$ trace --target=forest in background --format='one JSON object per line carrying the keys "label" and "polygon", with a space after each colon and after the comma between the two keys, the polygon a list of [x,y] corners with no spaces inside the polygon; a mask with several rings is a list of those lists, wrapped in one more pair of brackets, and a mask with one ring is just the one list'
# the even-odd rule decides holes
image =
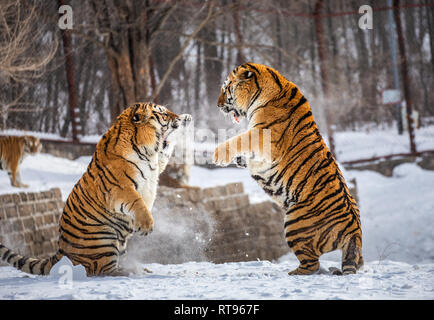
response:
{"label": "forest in background", "polygon": [[[122,109],[137,101],[153,101],[167,106],[175,112],[192,113],[197,127],[215,130],[230,125],[216,110],[216,101],[223,81],[234,67],[245,62],[255,62],[272,66],[288,79],[298,85],[310,102],[317,120],[324,127],[326,107],[337,130],[357,128],[366,123],[391,124],[394,117],[393,107],[381,105],[381,90],[393,87],[393,68],[387,10],[374,10],[388,7],[386,0],[322,0],[321,17],[325,47],[323,56],[328,73],[328,96],[324,97],[319,51],[314,19],[316,0],[272,0],[268,1],[250,0],[183,0],[179,1],[147,0],[139,1],[125,0],[71,0],[66,3],[73,9],[73,28],[67,31],[70,41],[79,131],[83,135],[102,134]],[[65,1],[23,0],[1,0],[0,5],[0,129],[20,129],[53,133],[66,137],[71,137],[71,115],[69,111],[69,91],[66,72],[63,33],[59,26],[59,7]],[[413,109],[417,110],[422,118],[434,118],[434,65],[432,59],[434,51],[434,4],[432,0],[400,0],[399,4],[409,75],[408,82],[400,85],[407,86],[412,94]],[[357,25],[361,15],[357,12],[361,5],[369,5],[374,9],[372,29],[363,30]]]}

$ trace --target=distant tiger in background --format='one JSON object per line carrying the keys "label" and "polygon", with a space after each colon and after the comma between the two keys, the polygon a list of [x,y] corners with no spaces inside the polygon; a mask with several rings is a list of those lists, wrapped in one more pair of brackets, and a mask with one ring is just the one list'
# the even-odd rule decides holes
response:
{"label": "distant tiger in background", "polygon": [[18,188],[27,188],[28,185],[22,182],[19,170],[19,166],[27,155],[39,153],[42,147],[39,138],[27,135],[28,136],[0,136],[0,170],[7,170],[11,183],[11,185]]}
{"label": "distant tiger in background", "polygon": [[80,264],[84,266],[89,276],[102,275],[120,275],[124,273],[119,266],[119,258],[125,252],[127,241],[135,231],[145,235],[152,231],[154,222],[151,212],[156,195],[159,175],[166,166],[174,147],[172,139],[180,129],[187,126],[191,120],[191,116],[186,114],[178,116],[161,106],[150,103],[138,103],[123,111],[116,121],[98,143],[87,170],[73,188],[66,202],[60,221],[59,249],[55,255],[47,259],[38,259],[26,257],[17,254],[0,244],[0,258],[22,271],[33,274],[47,275],[54,264],[58,262],[62,256],[67,256],[75,265]]}
{"label": "distant tiger in background", "polygon": [[[273,69],[260,64],[246,63],[234,69],[222,87],[217,106],[225,113],[232,114],[238,123],[240,117],[247,117],[249,130],[228,140],[217,147],[214,154],[214,163],[226,167],[233,159],[240,163],[240,157],[246,158],[247,166],[252,176],[259,184],[286,212],[284,225],[287,243],[299,260],[300,266],[288,274],[294,275],[311,274],[319,269],[319,257],[323,254],[338,249],[342,249],[342,272],[336,269],[335,274],[354,274],[363,264],[362,251],[362,234],[358,208],[347,187],[341,172],[333,156],[324,142],[313,118],[309,104],[296,85],[286,79]],[[268,153],[264,145],[266,129],[271,136],[271,141]],[[252,140],[255,131],[259,142],[255,145]]]}

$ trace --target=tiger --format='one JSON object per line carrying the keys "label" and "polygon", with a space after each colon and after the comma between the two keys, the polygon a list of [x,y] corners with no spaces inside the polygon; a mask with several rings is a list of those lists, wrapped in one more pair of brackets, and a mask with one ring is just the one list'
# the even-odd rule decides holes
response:
{"label": "tiger", "polygon": [[29,186],[21,181],[21,178],[19,170],[19,166],[26,156],[36,154],[40,152],[42,148],[42,145],[39,138],[29,135],[24,136],[0,136],[0,169],[8,171],[7,172],[12,186],[18,188],[28,188]]}
{"label": "tiger", "polygon": [[39,259],[22,256],[0,244],[0,259],[29,274],[48,275],[53,266],[65,255],[74,265],[83,265],[88,276],[127,275],[127,271],[120,266],[120,258],[126,251],[127,241],[133,234],[146,235],[153,230],[154,220],[151,213],[156,195],[159,174],[164,171],[174,147],[173,138],[181,128],[187,128],[193,117],[187,114],[178,115],[170,111],[166,107],[150,103],[136,103],[123,111],[96,145],[96,149],[86,170],[73,188],[66,201],[59,223],[58,251],[52,256],[45,259]]}
{"label": "tiger", "polygon": [[[246,131],[219,144],[214,151],[213,162],[219,166],[227,166],[233,161],[248,168],[251,176],[262,188],[285,211],[284,228],[286,242],[299,261],[298,267],[294,270],[290,271],[288,275],[307,275],[316,273],[320,270],[319,258],[322,254],[341,249],[342,255],[341,269],[331,270],[333,274],[354,274],[363,265],[362,248],[362,235],[359,210],[356,202],[350,193],[336,160],[327,147],[314,120],[310,106],[306,98],[295,84],[289,81],[271,67],[254,63],[245,63],[237,67],[231,72],[221,88],[217,106],[224,114],[233,116],[236,122],[245,117],[249,127]],[[253,141],[255,134],[257,142]]]}

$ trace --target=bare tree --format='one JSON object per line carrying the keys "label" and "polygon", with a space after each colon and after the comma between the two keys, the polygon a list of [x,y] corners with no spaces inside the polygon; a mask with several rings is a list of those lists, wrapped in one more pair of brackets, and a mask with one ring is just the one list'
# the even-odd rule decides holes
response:
{"label": "bare tree", "polygon": [[35,56],[34,48],[36,43],[40,43],[44,35],[41,30],[35,30],[34,22],[38,17],[36,7],[30,5],[18,0],[5,0],[0,3],[0,77],[3,79],[11,79],[17,82],[25,81],[42,75],[45,67],[51,60],[54,56],[57,49],[57,39],[54,39],[54,45],[46,52]]}
{"label": "bare tree", "polygon": [[[5,124],[8,112],[13,107],[21,105],[32,105],[32,102],[23,102],[22,99],[26,92],[26,89],[20,90],[15,90],[22,87],[19,83],[24,83],[42,76],[48,63],[52,60],[56,52],[59,43],[55,37],[52,42],[44,39],[45,34],[42,28],[35,28],[35,22],[38,17],[38,11],[36,6],[29,3],[17,0],[5,0],[0,2],[0,87],[4,88],[0,92],[0,111],[2,119],[2,128],[5,128]],[[16,112],[23,111],[27,111],[24,109],[15,109]],[[37,48],[38,54],[34,54]]]}
{"label": "bare tree", "polygon": [[95,16],[93,40],[100,41],[106,53],[109,68],[112,75],[112,86],[113,94],[110,108],[112,119],[116,118],[123,108],[137,101],[143,100],[151,95],[151,68],[152,62],[151,51],[153,38],[155,34],[170,15],[178,7],[176,3],[172,5],[167,2],[152,3],[148,1],[137,2],[120,0],[104,1],[88,0]]}
{"label": "bare tree", "polygon": [[[103,0],[69,0],[74,13],[74,28],[70,30],[78,108],[85,135],[101,134],[124,107],[136,101],[151,100],[168,105],[177,112],[190,112],[200,121],[200,125],[216,129],[226,125],[215,113],[215,103],[222,81],[237,64],[248,61],[266,64],[274,67],[296,84],[313,100],[312,107],[324,111],[325,103],[321,94],[321,69],[313,15],[317,0],[282,1],[239,0],[235,1],[221,0],[204,1],[198,0]],[[46,131],[68,135],[71,129],[67,105],[68,89],[65,79],[64,53],[56,48],[59,35],[57,1],[31,0],[1,0],[0,5],[0,100],[3,109],[4,123],[17,128]],[[381,90],[389,87],[393,81],[387,12],[372,0],[324,1],[321,17],[324,32],[324,47],[327,53],[325,64],[329,77],[327,82],[332,100],[334,122],[339,130],[369,121],[379,123],[392,121],[390,108],[378,106]],[[402,0],[404,39],[408,53],[409,80],[415,108],[424,116],[434,116],[434,94],[430,89],[434,82],[432,57],[434,48],[433,7],[429,0],[421,0],[416,7]],[[376,9],[373,30],[362,30],[357,27],[358,7],[367,3]]]}

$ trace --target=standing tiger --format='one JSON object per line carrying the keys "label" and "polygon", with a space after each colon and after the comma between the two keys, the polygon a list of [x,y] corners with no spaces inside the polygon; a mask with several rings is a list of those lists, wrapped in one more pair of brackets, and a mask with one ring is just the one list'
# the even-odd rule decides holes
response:
{"label": "standing tiger", "polygon": [[87,170],[73,188],[66,202],[60,221],[59,249],[55,255],[46,259],[27,258],[17,254],[0,244],[0,258],[26,273],[48,275],[52,267],[63,256],[67,256],[74,265],[80,264],[84,266],[89,276],[125,274],[119,266],[119,258],[125,252],[127,241],[135,231],[145,235],[153,229],[154,222],[151,212],[156,195],[159,174],[164,170],[174,146],[173,139],[177,131],[190,123],[192,117],[186,114],[178,116],[161,106],[149,103],[139,103],[124,110],[98,143]]}
{"label": "standing tiger", "polygon": [[[325,144],[314,121],[309,104],[296,85],[286,79],[275,70],[261,64],[247,63],[234,69],[222,87],[218,102],[218,106],[222,112],[233,115],[237,123],[239,117],[247,117],[249,130],[218,145],[214,154],[214,161],[217,165],[225,166],[235,159],[246,158],[248,168],[254,180],[286,211],[284,224],[286,241],[300,262],[299,266],[288,274],[293,275],[311,274],[319,270],[319,258],[322,254],[339,249],[342,250],[342,273],[339,269],[336,274],[352,274],[363,265],[362,250],[362,235],[358,207],[347,187],[336,161]],[[267,153],[265,146],[266,132],[271,139]],[[258,141],[253,141],[254,131]]]}
{"label": "standing tiger", "polygon": [[42,147],[39,138],[27,135],[28,136],[0,136],[0,170],[7,170],[11,183],[11,185],[18,188],[26,188],[29,186],[23,183],[19,172],[19,166],[27,155],[39,153]]}

